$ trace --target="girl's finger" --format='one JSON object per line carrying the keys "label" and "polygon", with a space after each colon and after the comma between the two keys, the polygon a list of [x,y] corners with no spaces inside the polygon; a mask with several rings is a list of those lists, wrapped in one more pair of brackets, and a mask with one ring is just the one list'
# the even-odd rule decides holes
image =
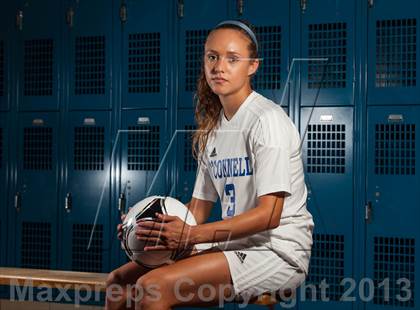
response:
{"label": "girl's finger", "polygon": [[161,232],[156,230],[142,229],[137,229],[135,232],[136,236],[154,237],[158,237],[162,235],[162,233]]}

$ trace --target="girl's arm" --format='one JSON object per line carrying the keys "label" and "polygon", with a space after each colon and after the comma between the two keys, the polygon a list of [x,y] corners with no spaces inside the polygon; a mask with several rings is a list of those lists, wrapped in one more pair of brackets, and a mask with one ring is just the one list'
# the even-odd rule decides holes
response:
{"label": "girl's arm", "polygon": [[187,207],[191,212],[195,218],[197,225],[205,223],[209,217],[214,204],[212,201],[208,201],[199,199],[192,197],[191,201],[185,205],[187,206]]}
{"label": "girl's arm", "polygon": [[241,214],[228,219],[215,222],[202,224],[191,227],[190,242],[193,244],[224,241],[246,237],[266,230],[273,229],[279,226],[284,200],[284,192],[259,196],[257,206]]}

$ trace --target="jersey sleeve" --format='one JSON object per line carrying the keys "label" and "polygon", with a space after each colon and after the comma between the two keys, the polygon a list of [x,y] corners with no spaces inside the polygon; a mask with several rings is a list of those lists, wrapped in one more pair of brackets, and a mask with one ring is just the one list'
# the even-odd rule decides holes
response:
{"label": "jersey sleeve", "polygon": [[218,195],[210,176],[207,166],[203,161],[200,161],[198,165],[196,179],[194,188],[192,196],[198,199],[210,201],[215,202],[217,201]]}
{"label": "jersey sleeve", "polygon": [[286,119],[277,117],[276,112],[269,115],[265,115],[261,117],[255,128],[253,136],[254,162],[257,197],[276,192],[285,192],[287,196],[291,194],[291,167],[290,163],[291,157],[291,145],[290,140],[293,134],[293,127],[289,124],[285,124]]}

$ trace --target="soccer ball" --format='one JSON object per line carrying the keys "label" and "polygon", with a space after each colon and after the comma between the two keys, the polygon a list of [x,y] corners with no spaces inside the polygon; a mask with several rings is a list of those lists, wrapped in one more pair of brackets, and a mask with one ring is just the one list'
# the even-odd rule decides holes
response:
{"label": "soccer ball", "polygon": [[149,268],[155,268],[165,264],[169,264],[176,260],[189,254],[192,250],[183,248],[172,251],[144,251],[144,246],[154,246],[154,242],[138,240],[135,233],[137,225],[136,223],[140,220],[151,221],[156,219],[155,213],[167,214],[168,215],[177,216],[189,225],[196,225],[196,221],[193,215],[183,203],[171,197],[153,196],[144,199],[137,203],[130,209],[123,222],[123,236],[122,245],[127,255],[132,261]]}

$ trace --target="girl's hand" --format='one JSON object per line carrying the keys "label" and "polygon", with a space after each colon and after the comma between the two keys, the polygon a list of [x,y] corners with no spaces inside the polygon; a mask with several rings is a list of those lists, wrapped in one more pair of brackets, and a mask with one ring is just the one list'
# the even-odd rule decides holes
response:
{"label": "girl's hand", "polygon": [[[122,229],[122,223],[121,223],[117,225],[117,235],[119,240],[122,241],[123,232]],[[126,214],[122,214],[124,215],[121,215],[121,221],[123,222],[126,216]]]}
{"label": "girl's hand", "polygon": [[157,213],[156,214],[158,221],[139,221],[137,230],[136,231],[136,235],[138,240],[146,241],[149,244],[155,244],[152,246],[147,246],[143,249],[146,251],[159,250],[173,250],[184,249],[190,246],[192,247],[190,235],[191,233],[191,226],[186,223],[176,216],[165,215]]}

